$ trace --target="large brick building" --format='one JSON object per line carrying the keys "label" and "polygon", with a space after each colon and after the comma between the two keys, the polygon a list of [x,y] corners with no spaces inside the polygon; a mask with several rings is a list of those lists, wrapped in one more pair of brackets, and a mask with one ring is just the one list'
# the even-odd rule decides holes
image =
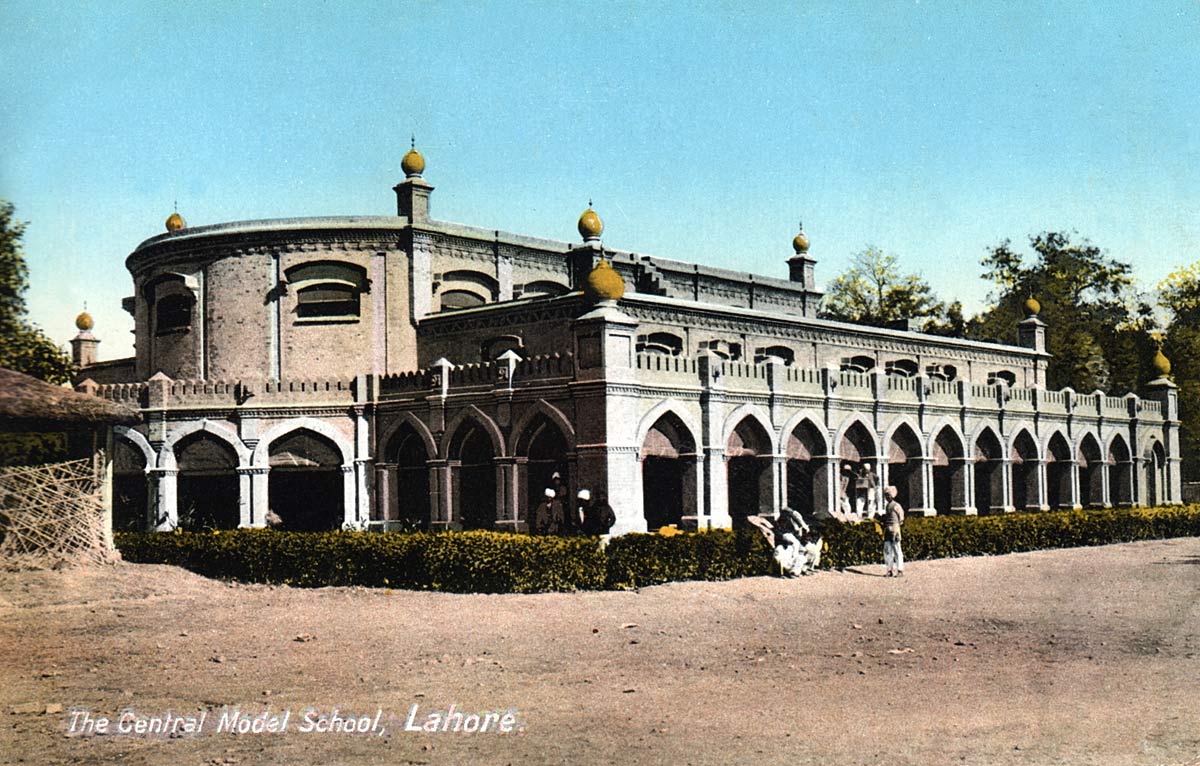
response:
{"label": "large brick building", "polygon": [[136,356],[98,363],[90,319],[81,314],[75,351],[80,389],[141,407],[144,424],[121,431],[117,442],[117,513],[127,526],[263,526],[271,509],[293,528],[330,528],[344,524],[522,529],[554,471],[572,487],[607,493],[621,533],[667,525],[722,528],[749,514],[836,506],[841,464],[869,464],[915,513],[976,513],[1180,501],[1176,391],[1163,373],[1141,396],[1045,390],[1045,329],[1033,300],[1017,331],[1018,345],[1000,345],[821,320],[808,239],[802,230],[793,242],[784,280],[613,250],[601,243],[601,221],[589,207],[577,223],[583,241],[573,244],[434,220],[422,157],[414,150],[404,157],[397,215],[256,221],[187,228],[175,213],[166,233],[142,242],[127,259],[135,294],[124,303],[135,319]]}

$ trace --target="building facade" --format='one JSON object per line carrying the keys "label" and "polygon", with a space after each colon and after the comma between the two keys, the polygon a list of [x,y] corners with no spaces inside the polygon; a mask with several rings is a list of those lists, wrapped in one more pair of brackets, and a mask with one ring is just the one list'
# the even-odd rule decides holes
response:
{"label": "building facade", "polygon": [[293,219],[187,227],[177,213],[167,220],[168,232],[141,243],[127,259],[135,293],[124,302],[135,320],[136,354],[129,359],[98,363],[90,319],[82,314],[73,347],[80,370],[76,388],[141,408],[143,424],[119,430],[116,451],[117,514],[126,527],[263,526],[272,511],[290,528],[487,528],[521,531],[555,472],[572,488],[604,493],[617,514],[615,534],[678,525],[691,528],[727,527],[752,514],[837,507],[843,468],[868,465],[912,512],[966,514],[1180,502],[1177,400],[1165,366],[1141,396],[1045,390],[1045,329],[1032,298],[1011,346],[821,320],[809,241],[802,230],[793,241],[784,280],[614,250],[603,244],[601,220],[590,207],[577,222],[582,241],[574,244],[437,221],[428,215],[432,187],[423,177],[424,159],[414,150],[404,157],[396,216]]}

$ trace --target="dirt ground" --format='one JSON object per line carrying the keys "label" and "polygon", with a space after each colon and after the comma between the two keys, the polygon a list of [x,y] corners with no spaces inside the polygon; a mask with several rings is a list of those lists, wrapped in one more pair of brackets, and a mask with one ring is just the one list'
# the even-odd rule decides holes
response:
{"label": "dirt ground", "polygon": [[[1136,764],[1200,766],[1200,538],[1006,556],[910,563],[904,579],[885,579],[879,566],[790,580],[758,578],[718,583],[683,583],[625,592],[534,595],[460,595],[340,588],[314,590],[222,584],[170,567],[125,564],[100,570],[0,575],[0,762],[27,764],[730,764]],[[209,713],[199,735],[69,734],[73,708],[109,718],[114,729],[126,708],[144,717]],[[406,732],[412,705],[418,705],[414,726],[453,704],[466,712],[513,711],[517,723],[512,733]],[[300,732],[306,708],[328,713],[382,716],[378,731],[359,734]],[[217,733],[219,713],[237,706],[248,716],[292,711],[286,733]]]}

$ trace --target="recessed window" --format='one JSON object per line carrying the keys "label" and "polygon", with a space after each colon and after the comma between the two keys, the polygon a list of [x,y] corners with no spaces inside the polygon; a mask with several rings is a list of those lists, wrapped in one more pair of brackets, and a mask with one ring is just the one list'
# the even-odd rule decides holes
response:
{"label": "recessed window", "polygon": [[192,309],[195,299],[190,295],[175,294],[163,296],[156,301],[155,308],[155,325],[156,333],[174,332],[189,329],[191,325]]}
{"label": "recessed window", "polygon": [[296,306],[295,313],[298,320],[356,321],[361,315],[361,295],[368,290],[369,283],[364,268],[350,263],[334,261],[316,261],[302,264],[289,268],[286,272],[287,285],[295,291]]}
{"label": "recessed window", "polygon": [[869,371],[875,367],[875,361],[873,357],[862,355],[850,357],[842,358],[840,365],[840,371],[847,372],[863,373]]}
{"label": "recessed window", "polygon": [[638,336],[636,351],[640,353],[652,353],[676,356],[682,352],[683,344],[682,338],[671,333],[659,332]]}
{"label": "recessed window", "polygon": [[916,376],[919,367],[915,361],[905,359],[889,361],[885,363],[885,374],[892,376],[910,378]]}
{"label": "recessed window", "polygon": [[471,308],[485,305],[485,299],[481,296],[475,293],[464,290],[449,290],[442,293],[440,297],[441,310],[451,310]]}
{"label": "recessed window", "polygon": [[947,381],[954,381],[957,377],[957,369],[954,365],[944,364],[932,364],[927,367],[927,374],[931,379],[935,379]]}
{"label": "recessed window", "polygon": [[297,316],[304,318],[357,317],[360,311],[358,290],[353,287],[331,283],[324,283],[297,290]]}
{"label": "recessed window", "polygon": [[794,350],[788,347],[780,345],[775,345],[767,347],[756,349],[755,358],[755,363],[760,363],[766,361],[769,357],[774,357],[782,360],[786,366],[791,366],[794,362],[795,354]]}
{"label": "recessed window", "polygon": [[987,385],[1004,385],[1008,387],[1015,387],[1016,379],[1016,375],[1010,371],[998,371],[988,373]]}

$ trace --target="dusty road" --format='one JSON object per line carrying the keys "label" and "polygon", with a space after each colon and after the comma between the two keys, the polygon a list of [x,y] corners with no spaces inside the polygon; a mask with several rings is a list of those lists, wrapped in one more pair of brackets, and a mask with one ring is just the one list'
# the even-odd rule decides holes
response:
{"label": "dusty road", "polygon": [[[682,583],[633,592],[481,596],[343,589],[304,590],[222,584],[169,567],[125,565],[105,570],[0,575],[0,762],[30,764],[633,764],[1137,764],[1200,765],[1200,539],[1187,539],[997,557],[913,563],[902,580],[879,577],[880,566],[789,581],[761,578],[721,583]],[[201,734],[174,737],[68,733],[72,707],[109,718],[114,730],[127,707],[141,716],[207,716]],[[453,703],[467,712],[513,711],[518,723],[510,734],[405,731],[414,704],[417,724]],[[379,729],[367,734],[301,733],[304,710],[336,708],[347,714],[381,716]],[[237,735],[214,731],[225,706],[250,714],[291,712],[287,732]]]}

